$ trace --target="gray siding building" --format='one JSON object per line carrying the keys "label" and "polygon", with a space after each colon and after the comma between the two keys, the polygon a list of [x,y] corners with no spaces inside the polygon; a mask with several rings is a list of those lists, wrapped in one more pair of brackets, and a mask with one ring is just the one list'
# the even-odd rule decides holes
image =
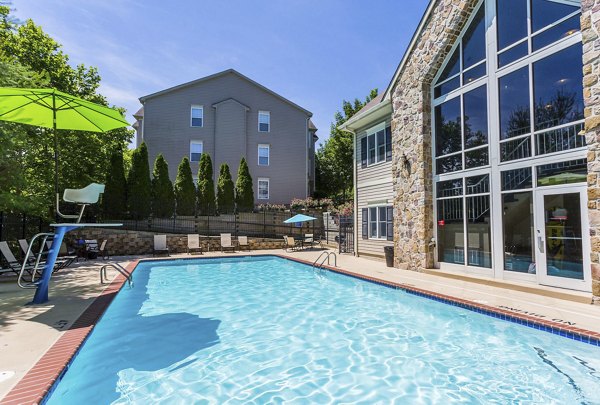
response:
{"label": "gray siding building", "polygon": [[316,138],[316,129],[310,119],[312,113],[234,70],[230,69],[219,73],[148,95],[140,98],[143,107],[135,114],[138,145],[144,141],[147,145],[151,164],[160,152],[168,162],[171,179],[175,180],[178,164],[185,155],[190,158],[193,175],[197,178],[198,164],[201,153],[209,153],[212,159],[215,182],[222,163],[228,163],[235,183],[241,157],[246,157],[253,180],[256,204],[289,204],[293,198],[304,198],[312,194],[314,187],[314,153]]}

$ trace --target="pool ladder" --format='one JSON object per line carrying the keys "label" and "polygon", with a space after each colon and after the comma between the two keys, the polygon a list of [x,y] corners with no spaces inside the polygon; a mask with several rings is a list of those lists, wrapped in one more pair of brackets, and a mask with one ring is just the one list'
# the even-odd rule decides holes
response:
{"label": "pool ladder", "polygon": [[105,284],[105,280],[107,279],[106,270],[109,267],[113,268],[116,270],[125,277],[126,277],[128,284],[130,288],[133,286],[132,274],[127,271],[124,267],[117,263],[111,264],[113,263],[109,263],[104,265],[103,265],[100,270],[100,278],[101,284]]}
{"label": "pool ladder", "polygon": [[330,262],[330,257],[333,256],[334,260],[334,266],[337,267],[337,255],[333,252],[322,252],[316,260],[314,261],[312,266],[313,268],[322,269],[325,262],[326,261],[327,261],[327,265],[331,265]]}

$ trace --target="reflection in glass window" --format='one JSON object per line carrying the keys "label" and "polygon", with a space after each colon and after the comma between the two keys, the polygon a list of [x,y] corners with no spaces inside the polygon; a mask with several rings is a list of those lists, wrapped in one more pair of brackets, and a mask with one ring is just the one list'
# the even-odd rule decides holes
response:
{"label": "reflection in glass window", "polygon": [[524,67],[499,79],[500,128],[501,134],[501,139],[505,139],[529,133],[530,131],[530,110],[529,87],[529,75],[528,68]]}
{"label": "reflection in glass window", "polygon": [[437,201],[437,228],[438,261],[443,262],[465,264],[464,251],[464,233],[463,210],[463,198],[451,198]]}
{"label": "reflection in glass window", "polygon": [[460,87],[460,77],[455,77],[455,78],[443,83],[439,85],[434,88],[434,97],[437,98],[450,92]]}
{"label": "reflection in glass window", "polygon": [[537,186],[543,186],[587,182],[587,159],[580,159],[575,160],[555,163],[537,166]]}
{"label": "reflection in glass window", "polygon": [[525,41],[503,52],[498,55],[498,67],[502,67],[519,59],[527,55],[528,53],[528,43]]}
{"label": "reflection in glass window", "polygon": [[435,108],[436,130],[436,156],[442,156],[451,153],[461,151],[461,115],[460,98],[455,98],[440,105]]}
{"label": "reflection in glass window", "polygon": [[582,44],[577,44],[543,59],[533,64],[534,81],[535,130],[543,129],[583,119],[583,104],[582,83],[583,79],[582,66]]}
{"label": "reflection in glass window", "polygon": [[570,14],[579,10],[579,6],[572,4],[567,4],[563,1],[551,0],[531,0],[531,6],[532,32],[534,33],[543,28],[563,18]]}
{"label": "reflection in glass window", "polygon": [[447,157],[439,158],[436,159],[436,173],[440,174],[453,172],[455,171],[462,170],[462,156],[459,152],[459,154],[452,155]]}
{"label": "reflection in glass window", "polygon": [[489,165],[488,147],[483,147],[485,148],[481,148],[470,150],[465,152],[465,169],[474,168]]}
{"label": "reflection in glass window", "polygon": [[466,197],[468,218],[467,225],[467,264],[479,267],[491,268],[491,245],[490,220],[491,216],[490,203],[490,195],[479,195],[481,196]]}
{"label": "reflection in glass window", "polygon": [[500,143],[501,162],[508,161],[526,158],[531,156],[531,137],[523,137],[521,138]]}
{"label": "reflection in glass window", "polygon": [[486,86],[482,86],[464,94],[463,98],[464,110],[464,145],[465,149],[484,145],[488,143],[488,130],[487,107],[487,95]]}
{"label": "reflection in glass window", "polygon": [[443,71],[438,80],[439,83],[459,73],[460,69],[460,64],[459,62],[460,50],[457,46],[452,55],[448,61]]}
{"label": "reflection in glass window", "polygon": [[486,51],[485,40],[485,13],[483,5],[477,12],[469,27],[464,34],[462,41],[463,63],[463,70],[481,61],[485,58]]}
{"label": "reflection in glass window", "polygon": [[535,274],[535,265],[533,243],[533,199],[532,192],[522,192],[518,193],[508,193],[502,195],[503,219],[504,253],[504,269],[510,271]]}
{"label": "reflection in glass window", "polygon": [[510,45],[527,36],[527,1],[521,0],[497,0],[497,25],[498,49],[501,50]]}
{"label": "reflection in glass window", "polygon": [[465,85],[479,78],[484,76],[486,73],[486,63],[480,63],[480,64],[476,66],[471,68],[465,72],[463,74],[463,82]]}
{"label": "reflection in glass window", "polygon": [[463,194],[463,182],[462,178],[458,178],[460,179],[455,179],[451,180],[438,182],[436,185],[437,191],[437,197],[446,197],[459,196]]}
{"label": "reflection in glass window", "polygon": [[580,15],[578,14],[566,20],[561,23],[534,36],[532,40],[532,48],[534,52],[546,46],[559,40],[570,36],[580,31]]}
{"label": "reflection in glass window", "polygon": [[526,167],[524,168],[515,169],[501,172],[501,190],[503,191],[523,189],[527,189],[532,187],[532,167]]}

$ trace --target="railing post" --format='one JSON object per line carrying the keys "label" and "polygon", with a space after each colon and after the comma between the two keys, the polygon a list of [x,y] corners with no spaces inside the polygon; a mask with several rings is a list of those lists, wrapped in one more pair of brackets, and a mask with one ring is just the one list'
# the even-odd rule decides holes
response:
{"label": "railing post", "polygon": [[210,237],[210,215],[207,215],[207,236]]}

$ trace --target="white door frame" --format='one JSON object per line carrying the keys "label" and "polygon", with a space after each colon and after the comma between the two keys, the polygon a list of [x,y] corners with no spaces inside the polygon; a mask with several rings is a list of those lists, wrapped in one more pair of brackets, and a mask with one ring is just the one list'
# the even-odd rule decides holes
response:
{"label": "white door frame", "polygon": [[[567,185],[552,187],[547,187],[539,188],[534,191],[534,217],[535,235],[536,269],[537,279],[539,284],[589,292],[591,292],[591,270],[590,255],[591,249],[589,233],[589,223],[587,214],[588,210],[587,203],[587,186],[584,184]],[[547,251],[545,230],[544,196],[548,195],[567,194],[573,193],[579,193],[580,197],[581,222],[583,262],[583,280],[548,275],[546,265],[546,253]]]}

